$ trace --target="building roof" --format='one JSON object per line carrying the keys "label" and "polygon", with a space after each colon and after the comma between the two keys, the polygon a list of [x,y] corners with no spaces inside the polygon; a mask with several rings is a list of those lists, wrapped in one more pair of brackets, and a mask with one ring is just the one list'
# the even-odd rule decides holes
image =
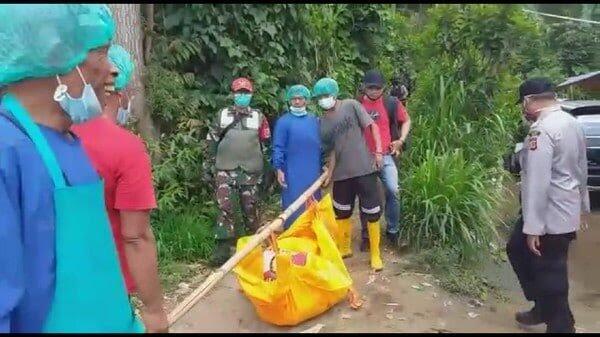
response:
{"label": "building roof", "polygon": [[575,84],[581,84],[582,82],[593,81],[600,81],[600,71],[594,71],[596,72],[592,72],[568,78],[563,82],[556,86],[559,88],[566,87]]}

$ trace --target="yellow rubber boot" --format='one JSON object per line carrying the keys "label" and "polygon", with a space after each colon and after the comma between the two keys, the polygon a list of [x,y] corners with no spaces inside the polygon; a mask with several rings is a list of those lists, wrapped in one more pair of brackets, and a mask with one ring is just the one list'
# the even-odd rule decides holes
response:
{"label": "yellow rubber boot", "polygon": [[383,268],[383,263],[381,259],[380,248],[380,227],[379,221],[374,222],[368,222],[368,230],[370,246],[371,266],[375,271],[381,271]]}
{"label": "yellow rubber boot", "polygon": [[342,258],[347,258],[353,255],[352,251],[351,240],[351,231],[352,223],[350,218],[346,219],[340,219],[336,220],[338,225],[339,230],[338,239],[338,248],[340,251]]}
{"label": "yellow rubber boot", "polygon": [[336,219],[337,227],[337,231],[335,234],[334,238],[338,251],[342,252],[344,245],[344,237],[343,228],[342,222],[345,220]]}

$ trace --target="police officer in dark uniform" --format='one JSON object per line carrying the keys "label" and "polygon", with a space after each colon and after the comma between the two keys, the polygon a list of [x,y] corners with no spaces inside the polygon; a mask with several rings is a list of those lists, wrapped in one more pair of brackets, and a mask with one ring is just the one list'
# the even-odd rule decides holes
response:
{"label": "police officer in dark uniform", "polygon": [[552,83],[546,78],[536,78],[525,81],[519,88],[520,97],[518,103],[522,104],[524,117],[532,123],[522,148],[518,152],[521,171],[521,198],[522,208],[521,215],[507,244],[507,254],[527,300],[534,301],[535,305],[530,311],[516,313],[516,319],[520,324],[529,325],[546,324],[548,332],[575,332],[574,321],[568,302],[568,284],[567,261],[569,244],[575,237],[580,225],[581,213],[589,213],[589,198],[587,188],[587,168],[586,145],[583,130],[574,117],[562,110],[558,104]]}

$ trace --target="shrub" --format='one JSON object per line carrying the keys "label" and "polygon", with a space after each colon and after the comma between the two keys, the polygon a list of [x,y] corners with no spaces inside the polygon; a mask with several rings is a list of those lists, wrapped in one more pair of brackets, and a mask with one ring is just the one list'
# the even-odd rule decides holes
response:
{"label": "shrub", "polygon": [[584,25],[580,23],[570,22],[561,22],[550,25],[549,36],[551,42],[551,46],[557,51],[559,60],[562,68],[567,76],[574,76],[600,69],[600,33],[600,29],[595,25]]}
{"label": "shrub", "polygon": [[149,105],[153,107],[155,121],[161,132],[157,142],[148,141],[148,146],[154,162],[153,173],[157,194],[159,211],[174,211],[188,204],[195,204],[204,203],[206,207],[211,207],[215,204],[211,201],[212,187],[202,182],[202,164],[206,151],[203,141],[206,129],[209,122],[208,113],[203,112],[209,109],[196,99],[186,84],[185,78],[176,72],[167,70],[154,64],[148,68],[146,84],[148,89],[147,98]]}
{"label": "shrub", "polygon": [[452,55],[459,55],[464,50],[474,46],[483,53],[483,56],[491,61],[488,71],[492,74],[499,74],[502,68],[513,70],[520,74],[525,75],[535,69],[542,69],[547,70],[557,65],[556,58],[549,50],[542,21],[522,11],[522,6],[513,4],[472,4],[464,5],[444,4],[435,6],[428,10],[428,21],[414,46],[419,68],[423,68],[427,63],[445,53]]}

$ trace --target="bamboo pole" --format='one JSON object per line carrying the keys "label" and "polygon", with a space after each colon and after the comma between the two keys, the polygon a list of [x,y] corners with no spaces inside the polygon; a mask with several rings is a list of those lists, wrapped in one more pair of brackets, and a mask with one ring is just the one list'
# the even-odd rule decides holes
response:
{"label": "bamboo pole", "polygon": [[258,233],[254,235],[251,239],[240,251],[235,254],[218,269],[211,274],[204,282],[178,305],[168,316],[169,326],[172,325],[186,313],[211,289],[230,271],[257,246],[262,242],[268,238],[273,231],[280,229],[285,221],[309,199],[321,186],[328,175],[327,170],[300,196],[276,219],[271,222],[268,226]]}

